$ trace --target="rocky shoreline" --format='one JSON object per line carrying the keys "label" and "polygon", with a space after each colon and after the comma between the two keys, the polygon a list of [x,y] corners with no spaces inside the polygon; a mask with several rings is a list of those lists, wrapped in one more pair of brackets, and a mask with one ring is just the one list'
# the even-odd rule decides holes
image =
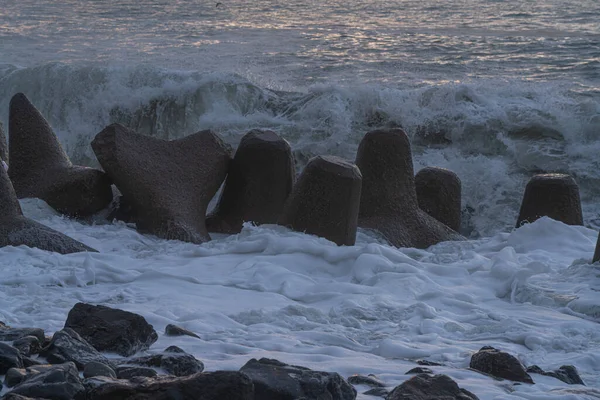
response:
{"label": "rocky shoreline", "polygon": [[[237,371],[205,371],[203,362],[174,345],[160,351],[150,348],[158,340],[158,333],[142,316],[118,309],[81,303],[77,303],[70,311],[63,329],[48,338],[41,328],[12,328],[0,322],[0,374],[4,375],[2,400],[138,400],[142,399],[167,400],[288,400],[298,399],[315,400],[354,400],[358,392],[391,400],[414,399],[449,400],[478,400],[477,394],[472,393],[446,375],[434,373],[441,364],[425,360],[413,360],[417,366],[406,373],[416,375],[393,388],[374,375],[352,375],[346,379],[336,372],[317,371],[267,358],[251,359]],[[485,346],[472,356],[469,369],[484,374],[491,379],[511,381],[515,384],[535,384],[535,374],[550,376],[569,384],[585,385],[574,366],[564,365],[553,371],[544,371],[535,365],[525,368],[517,358],[493,347]],[[164,335],[200,337],[195,333],[174,325],[167,325]],[[119,358],[109,357],[103,353],[119,354]]]}

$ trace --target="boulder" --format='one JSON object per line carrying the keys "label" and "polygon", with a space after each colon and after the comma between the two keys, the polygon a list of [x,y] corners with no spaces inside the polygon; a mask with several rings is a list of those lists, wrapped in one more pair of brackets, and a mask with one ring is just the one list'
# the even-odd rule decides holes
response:
{"label": "boulder", "polygon": [[200,337],[196,334],[184,328],[172,324],[168,324],[165,328],[165,334],[168,336],[185,336],[183,335],[194,337],[200,339]]}
{"label": "boulder", "polygon": [[550,173],[536,175],[531,178],[526,187],[516,226],[517,228],[526,223],[531,223],[544,216],[557,220],[570,225],[583,225],[583,221],[581,204],[578,185],[570,175]]}
{"label": "boulder", "polygon": [[33,354],[38,354],[41,349],[41,345],[38,337],[34,336],[25,336],[14,341],[13,341],[12,345],[19,350],[20,353],[25,356],[29,356]]}
{"label": "boulder", "polygon": [[367,376],[361,375],[353,375],[348,378],[348,382],[353,385],[366,385],[374,387],[386,387],[385,383],[378,378],[374,375],[371,374]]}
{"label": "boulder", "polygon": [[[65,254],[87,251],[95,252],[95,250],[63,234],[27,218],[23,216],[21,208],[10,180],[4,168],[0,168],[0,247],[9,246],[17,246],[22,245],[39,248],[45,250]],[[12,334],[16,332],[7,332],[0,329],[0,335],[5,334]]]}
{"label": "boulder", "polygon": [[73,165],[64,151],[57,137],[47,122],[40,113],[21,92],[11,98],[9,121],[9,175],[13,183],[18,198],[40,198],[59,212],[69,216],[82,217],[91,215],[107,207],[113,198],[110,178],[100,170]]}
{"label": "boulder", "polygon": [[259,360],[251,359],[239,370],[250,378],[254,384],[255,400],[293,400],[302,398],[320,400],[354,400],[357,394],[353,386],[336,373],[314,371],[307,368],[285,364],[277,360],[263,358]]}
{"label": "boulder", "polygon": [[19,384],[24,381],[27,377],[27,371],[23,368],[11,368],[6,371],[4,383],[8,388],[13,387]]}
{"label": "boulder", "polygon": [[157,371],[152,368],[144,367],[138,367],[126,365],[116,367],[115,371],[118,379],[125,379],[129,380],[135,377],[154,377],[158,375]]}
{"label": "boulder", "polygon": [[84,378],[88,378],[100,376],[108,377],[113,378],[117,378],[116,372],[109,366],[105,363],[94,361],[86,363],[83,370],[83,374]]}
{"label": "boulder", "polygon": [[241,373],[232,371],[218,371],[207,373],[199,373],[184,377],[176,377],[166,376],[151,378],[140,378],[134,382],[125,381],[123,380],[110,382],[106,379],[106,383],[92,387],[87,394],[87,400],[165,400],[173,399],[216,400],[255,400],[252,382],[247,376]]}
{"label": "boulder", "polygon": [[1,342],[0,343],[0,375],[4,375],[10,368],[23,368],[23,361],[21,355],[18,350],[14,347]]}
{"label": "boulder", "polygon": [[453,172],[444,168],[434,167],[427,167],[420,170],[415,177],[415,185],[418,202],[420,209],[455,231],[459,231],[461,223],[461,182],[458,176]]}
{"label": "boulder", "polygon": [[37,337],[38,341],[43,342],[45,338],[44,330],[39,328],[12,328],[8,326],[4,325],[0,325],[0,341],[14,341],[28,336],[32,336]]}
{"label": "boulder", "polygon": [[75,331],[69,327],[55,333],[49,345],[42,350],[41,355],[47,359],[52,364],[62,364],[69,361],[73,361],[79,370],[83,370],[84,366],[92,362],[100,363],[109,366],[111,365],[110,361],[93,347]]}
{"label": "boulder", "polygon": [[2,122],[0,122],[0,160],[5,161],[3,162],[8,162],[8,152],[7,141]]}
{"label": "boulder", "polygon": [[177,140],[167,141],[137,134],[118,124],[113,124],[98,133],[92,143],[92,147],[101,165],[130,204],[134,211],[137,228],[140,232],[152,234],[165,239],[180,240],[199,244],[211,240],[205,225],[205,218],[207,206],[225,178],[231,157],[231,149],[220,138],[217,134],[209,130],[199,132]]}
{"label": "boulder", "polygon": [[54,400],[81,400],[85,398],[85,390],[79,377],[77,368],[74,363],[70,362],[60,365],[55,365],[41,372],[29,376],[21,383],[14,387],[12,393],[30,397],[39,397]]}
{"label": "boulder", "polygon": [[501,351],[490,346],[484,346],[476,353],[471,357],[470,368],[490,375],[494,377],[533,384],[534,383],[531,377],[517,358],[508,353]]}
{"label": "boulder", "polygon": [[209,231],[214,232],[234,234],[240,232],[244,222],[250,221],[256,224],[275,224],[293,187],[295,176],[294,158],[289,143],[272,131],[264,130],[252,130],[243,137],[229,167],[228,173],[222,193],[215,209],[207,218],[206,224]]}
{"label": "boulder", "polygon": [[465,389],[460,388],[456,382],[446,375],[439,375],[419,374],[409,379],[391,391],[386,400],[476,400],[479,398]]}
{"label": "boulder", "polygon": [[546,376],[550,376],[572,385],[574,384],[585,385],[583,381],[579,375],[577,370],[575,366],[569,365],[562,365],[559,369],[552,371],[546,371],[542,370],[539,366],[535,365],[527,368],[527,373],[535,373],[540,374]]}
{"label": "boulder", "polygon": [[126,364],[130,364],[137,365],[160,368],[167,372],[167,373],[178,377],[191,375],[204,371],[204,364],[199,360],[175,346],[171,346],[162,353],[148,356],[133,358],[126,361]]}
{"label": "boulder", "polygon": [[98,306],[82,303],[78,303],[70,310],[64,327],[72,329],[96,349],[103,352],[114,352],[122,356],[128,357],[139,351],[148,349],[158,338],[156,331],[142,316],[129,312],[98,305]]}
{"label": "boulder", "polygon": [[318,156],[311,159],[298,179],[279,219],[278,223],[294,230],[323,237],[339,245],[354,245],[356,240],[357,220],[360,201],[362,176],[360,171],[355,165],[333,156]]}
{"label": "boulder", "polygon": [[426,248],[439,242],[451,240],[463,240],[463,237],[422,210],[417,199],[410,141],[401,128],[369,131],[360,142],[355,162],[362,172],[363,180],[358,226],[380,232],[392,245],[399,247],[407,247]]}

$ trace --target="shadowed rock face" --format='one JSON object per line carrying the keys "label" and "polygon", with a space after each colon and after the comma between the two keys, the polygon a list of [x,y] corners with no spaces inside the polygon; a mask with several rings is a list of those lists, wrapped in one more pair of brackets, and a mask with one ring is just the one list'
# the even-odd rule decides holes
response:
{"label": "shadowed rock face", "polygon": [[358,212],[360,201],[362,177],[360,171],[355,165],[333,156],[318,156],[311,159],[300,176],[286,204],[278,223],[294,230],[323,237],[334,242],[339,245],[354,245],[356,238]]}
{"label": "shadowed rock face", "polygon": [[63,254],[85,251],[97,251],[74,240],[63,234],[27,218],[22,215],[22,211],[18,201],[12,184],[4,168],[0,168],[0,247],[25,245],[30,247],[34,247]]}
{"label": "shadowed rock face", "polygon": [[386,400],[478,400],[478,397],[465,389],[460,388],[456,382],[446,375],[438,375],[420,374],[411,378],[395,388],[388,396]]}
{"label": "shadowed rock face", "polygon": [[8,155],[7,142],[4,130],[3,129],[3,125],[0,121],[0,160],[2,160],[6,162],[8,162]]}
{"label": "shadowed rock face", "polygon": [[208,231],[233,234],[240,232],[243,222],[251,221],[257,224],[275,224],[294,185],[295,173],[294,160],[289,143],[272,131],[252,130],[243,137],[230,165],[223,192],[215,209],[207,219]]}
{"label": "shadowed rock face", "polygon": [[73,166],[48,123],[39,112],[23,94],[19,93],[11,98],[9,120],[9,155],[10,159],[9,174],[19,198],[33,197],[42,199],[59,212],[76,217],[89,216],[103,209],[111,202],[113,197],[110,179],[101,171],[85,167]]}
{"label": "shadowed rock face", "polygon": [[415,184],[419,207],[428,214],[457,232],[460,229],[461,219],[461,182],[458,176],[453,172],[444,168],[434,167],[427,167],[420,170],[415,177]]}
{"label": "shadowed rock face", "polygon": [[419,208],[415,187],[411,148],[407,135],[400,129],[387,129],[368,132],[359,145],[356,162],[363,176],[363,181],[358,225],[364,228],[377,230],[383,234],[392,245],[399,247],[407,247],[426,248],[441,241],[465,239],[463,237]]}
{"label": "shadowed rock face", "polygon": [[231,157],[231,149],[213,132],[208,130],[199,132],[178,140],[167,141],[136,134],[117,123],[107,127],[96,136],[92,143],[92,147],[101,165],[130,204],[135,213],[137,228],[140,232],[153,234],[161,238],[179,240],[195,243],[201,243],[211,240],[205,225],[205,218],[207,206],[225,178]]}
{"label": "shadowed rock face", "polygon": [[539,174],[531,178],[526,187],[516,227],[519,227],[525,223],[530,223],[544,216],[563,222],[570,225],[583,225],[583,219],[578,185],[571,176],[564,174]]}

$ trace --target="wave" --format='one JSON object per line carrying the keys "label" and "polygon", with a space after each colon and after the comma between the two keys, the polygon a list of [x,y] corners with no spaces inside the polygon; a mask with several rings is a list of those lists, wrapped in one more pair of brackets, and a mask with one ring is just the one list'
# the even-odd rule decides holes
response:
{"label": "wave", "polygon": [[217,72],[207,73],[161,69],[146,65],[127,68],[86,66],[51,63],[28,68],[0,65],[0,119],[7,126],[9,97],[18,92],[24,92],[48,119],[74,162],[87,165],[98,165],[89,144],[96,133],[110,123],[119,122],[143,134],[165,139],[182,137],[202,129],[215,129],[234,147],[242,135],[252,128],[272,129],[286,138],[292,145],[300,168],[312,156],[325,153],[353,159],[360,139],[369,129],[401,126],[412,138],[415,170],[431,164],[452,169],[461,177],[463,184],[464,234],[473,237],[485,236],[513,227],[526,180],[534,173],[545,171],[566,172],[575,176],[581,186],[586,223],[591,226],[599,225],[597,201],[600,197],[600,174],[596,159],[600,146],[600,93],[581,89],[568,82],[543,82],[476,80],[465,83],[452,82],[426,86],[419,84],[341,86],[337,85],[317,85],[298,92],[284,92],[261,87],[241,76]]}

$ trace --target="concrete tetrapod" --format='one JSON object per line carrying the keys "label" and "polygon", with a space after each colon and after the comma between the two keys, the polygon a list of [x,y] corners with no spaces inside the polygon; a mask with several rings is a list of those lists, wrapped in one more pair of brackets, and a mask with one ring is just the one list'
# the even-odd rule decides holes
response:
{"label": "concrete tetrapod", "polygon": [[51,207],[64,214],[75,217],[83,217],[91,215],[105,208],[113,199],[111,182],[107,175],[96,169],[73,165],[64,151],[57,137],[45,119],[24,94],[18,93],[11,98],[9,117],[9,175],[18,198],[39,198],[47,202]]}
{"label": "concrete tetrapod", "polygon": [[298,179],[279,219],[279,224],[289,227],[294,230],[323,237],[339,245],[354,245],[356,238],[358,212],[360,201],[362,176],[358,168],[353,164],[334,156],[317,156],[310,160]]}
{"label": "concrete tetrapod", "polygon": [[366,134],[359,145],[356,162],[363,176],[363,181],[358,226],[379,231],[393,246],[424,248],[443,241],[465,239],[463,237],[419,208],[415,187],[411,148],[409,139],[402,129],[385,129],[371,131]]}
{"label": "concrete tetrapod", "polygon": [[461,182],[458,176],[453,172],[444,168],[434,167],[427,167],[420,170],[415,176],[415,185],[419,207],[428,214],[457,232],[460,229],[461,219]]}
{"label": "concrete tetrapod", "polygon": [[140,232],[153,234],[161,238],[186,241],[199,244],[211,240],[205,225],[205,218],[207,206],[225,178],[231,157],[231,148],[223,142],[217,134],[209,130],[201,131],[178,140],[168,141],[137,134],[118,124],[112,124],[96,135],[92,143],[92,147],[101,165],[134,210],[137,228]]}
{"label": "concrete tetrapod", "polygon": [[289,143],[272,131],[252,130],[243,137],[230,165],[224,188],[216,208],[207,218],[207,227],[209,231],[229,234],[239,233],[244,222],[251,221],[257,224],[275,224],[291,191],[295,178],[295,171],[294,160]]}
{"label": "concrete tetrapod", "polygon": [[87,251],[94,252],[97,251],[61,233],[27,218],[23,216],[22,211],[11,182],[4,168],[0,168],[0,247],[25,245],[31,247],[35,247],[44,250],[65,254]]}

